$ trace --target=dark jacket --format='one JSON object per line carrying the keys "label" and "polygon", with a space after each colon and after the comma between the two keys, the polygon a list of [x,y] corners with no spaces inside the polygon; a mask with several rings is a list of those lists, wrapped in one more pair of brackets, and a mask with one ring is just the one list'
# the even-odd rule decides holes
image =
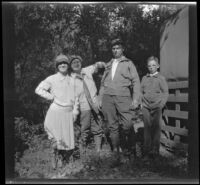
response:
{"label": "dark jacket", "polygon": [[106,68],[103,76],[101,85],[103,89],[103,93],[105,94],[121,96],[131,96],[131,87],[133,91],[132,95],[133,100],[135,100],[139,101],[140,95],[140,80],[136,69],[135,66],[131,60],[123,56],[122,56],[118,64],[113,81],[111,77],[112,69],[113,58],[106,66]]}

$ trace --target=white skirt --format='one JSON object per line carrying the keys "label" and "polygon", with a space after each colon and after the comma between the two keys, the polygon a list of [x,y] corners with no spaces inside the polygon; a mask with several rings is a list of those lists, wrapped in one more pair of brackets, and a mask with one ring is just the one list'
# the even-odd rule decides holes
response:
{"label": "white skirt", "polygon": [[56,104],[52,103],[48,111],[47,112],[46,117],[44,123],[44,128],[48,135],[48,138],[56,141],[57,149],[62,150],[70,150],[74,149],[74,130],[73,123],[72,106],[64,107],[60,106]]}

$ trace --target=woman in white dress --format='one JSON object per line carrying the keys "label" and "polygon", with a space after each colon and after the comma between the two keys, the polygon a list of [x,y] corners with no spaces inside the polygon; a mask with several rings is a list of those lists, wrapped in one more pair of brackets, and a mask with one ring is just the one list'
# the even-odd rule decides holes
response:
{"label": "woman in white dress", "polygon": [[69,63],[70,61],[68,57],[62,54],[61,54],[56,57],[55,61],[56,63],[56,67],[58,71],[57,73],[48,77],[39,84],[35,91],[35,93],[44,98],[48,100],[53,101],[52,102],[47,112],[44,123],[44,128],[48,135],[48,137],[51,141],[52,153],[52,164],[54,169],[56,168],[59,161],[59,166],[62,167],[62,157],[60,160],[59,159],[58,154],[61,151],[72,151],[74,148],[74,130],[73,123],[76,119],[79,113],[79,98],[80,94],[79,91],[79,87],[75,88],[74,79],[70,76],[70,72]]}

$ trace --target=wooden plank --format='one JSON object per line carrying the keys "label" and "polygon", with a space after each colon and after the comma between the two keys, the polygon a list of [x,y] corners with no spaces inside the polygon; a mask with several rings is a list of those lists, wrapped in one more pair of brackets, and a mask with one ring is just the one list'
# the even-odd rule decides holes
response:
{"label": "wooden plank", "polygon": [[188,81],[179,81],[177,82],[168,82],[168,85],[169,89],[177,89],[184,88],[188,88],[189,87],[188,83],[189,85]]}
{"label": "wooden plank", "polygon": [[188,102],[188,93],[181,93],[181,94],[177,96],[173,94],[169,94],[168,101],[169,102]]}
{"label": "wooden plank", "polygon": [[171,148],[181,149],[188,150],[188,144],[182,143],[181,142],[179,143],[175,142],[172,140],[164,138],[162,138],[161,137],[160,142],[167,146]]}
{"label": "wooden plank", "polygon": [[188,119],[188,112],[187,111],[183,111],[169,110],[164,110],[164,113],[162,113],[166,116],[171,117],[184,119]]}
{"label": "wooden plank", "polygon": [[180,135],[184,136],[188,136],[188,130],[184,128],[179,128],[171,126],[163,125],[162,126],[162,130],[174,133]]}
{"label": "wooden plank", "polygon": [[[180,142],[180,136],[179,135],[175,135],[174,137],[174,141],[176,142]],[[176,120],[175,122],[176,126],[176,128],[180,129],[180,120]],[[176,111],[180,111],[180,104],[176,104],[175,107]],[[180,90],[176,90],[176,96],[179,95],[180,95]]]}

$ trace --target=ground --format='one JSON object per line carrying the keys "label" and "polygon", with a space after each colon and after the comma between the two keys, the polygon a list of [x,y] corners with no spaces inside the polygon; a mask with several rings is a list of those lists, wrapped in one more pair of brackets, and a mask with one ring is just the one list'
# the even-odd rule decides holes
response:
{"label": "ground", "polygon": [[152,180],[161,181],[169,180],[176,181],[179,179],[187,179],[187,158],[182,156],[176,156],[166,151],[164,147],[161,147],[161,157],[154,161],[147,163],[143,161],[140,155],[140,151],[139,142],[137,145],[137,151],[138,157],[133,159],[129,161],[125,161],[117,167],[112,168],[108,165],[112,159],[110,153],[110,148],[108,144],[103,144],[103,149],[100,155],[96,153],[92,142],[87,148],[86,155],[81,159],[75,156],[70,158],[70,162],[63,167],[56,170],[53,170],[51,165],[49,153],[50,152],[48,139],[44,133],[40,135],[35,137],[32,142],[32,146],[25,150],[22,156],[16,159],[15,169],[16,173],[16,179],[25,178],[30,179],[46,179],[87,180],[112,180],[116,181],[120,180],[129,181],[133,182],[142,180],[143,181],[148,181]]}

